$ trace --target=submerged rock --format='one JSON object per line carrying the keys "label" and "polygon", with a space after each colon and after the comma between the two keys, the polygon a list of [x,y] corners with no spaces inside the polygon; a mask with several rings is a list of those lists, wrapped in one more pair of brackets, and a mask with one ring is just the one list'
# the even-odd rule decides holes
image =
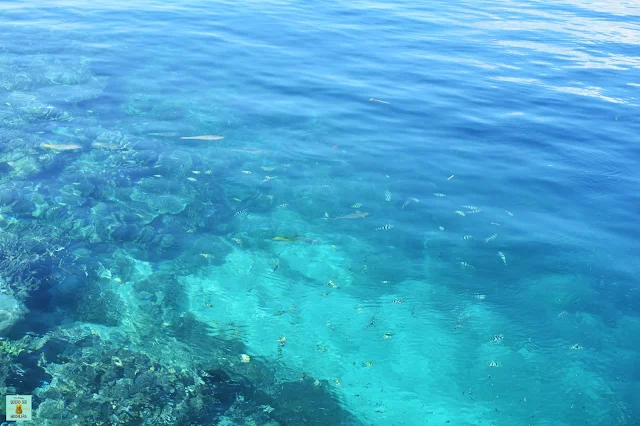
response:
{"label": "submerged rock", "polygon": [[27,311],[23,304],[12,296],[5,294],[0,294],[0,336],[6,336],[15,324],[23,318],[23,314]]}

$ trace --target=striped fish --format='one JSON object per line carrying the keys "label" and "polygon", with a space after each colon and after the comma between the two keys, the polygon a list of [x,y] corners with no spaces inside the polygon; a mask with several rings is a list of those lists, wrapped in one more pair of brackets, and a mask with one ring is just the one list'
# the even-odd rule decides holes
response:
{"label": "striped fish", "polygon": [[472,235],[466,235],[461,238],[464,240],[469,240],[473,238]]}
{"label": "striped fish", "polygon": [[247,211],[247,209],[242,209],[244,210],[240,210],[235,213],[234,216],[239,216],[246,213]]}
{"label": "striped fish", "polygon": [[377,231],[385,230],[384,231],[390,230],[394,228],[394,226],[390,224],[387,224],[383,226],[375,229]]}
{"label": "striped fish", "polygon": [[465,213],[461,211],[455,211],[455,213],[463,217],[465,216]]}

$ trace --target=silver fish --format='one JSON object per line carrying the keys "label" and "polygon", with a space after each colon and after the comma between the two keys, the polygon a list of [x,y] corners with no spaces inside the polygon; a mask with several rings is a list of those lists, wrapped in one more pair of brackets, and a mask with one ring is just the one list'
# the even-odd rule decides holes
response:
{"label": "silver fish", "polygon": [[506,256],[500,251],[498,251],[498,255],[502,260],[506,267],[507,263],[506,260]]}
{"label": "silver fish", "polygon": [[466,267],[476,269],[475,267],[466,262],[463,261],[459,263],[464,267]]}
{"label": "silver fish", "polygon": [[466,235],[461,239],[465,240],[469,240],[473,238],[471,235]]}
{"label": "silver fish", "polygon": [[410,200],[408,200],[404,202],[401,208],[402,211],[406,206],[410,204]]}
{"label": "silver fish", "polygon": [[212,141],[224,139],[224,137],[223,136],[215,135],[199,135],[201,136],[196,136],[182,137],[179,139],[186,140],[197,140]]}
{"label": "silver fish", "polygon": [[478,207],[470,205],[462,205],[464,206],[460,206],[466,209],[473,210],[478,209]]}
{"label": "silver fish", "polygon": [[485,243],[487,243],[497,238],[498,234],[494,234],[490,236],[485,239]]}
{"label": "silver fish", "polygon": [[439,197],[445,197],[445,194],[441,193],[435,193],[432,195]]}
{"label": "silver fish", "polygon": [[481,212],[481,210],[479,209],[473,209],[466,212],[468,214],[475,214]]}
{"label": "silver fish", "polygon": [[461,211],[455,211],[455,213],[463,217],[465,216],[465,213]]}
{"label": "silver fish", "polygon": [[387,224],[383,226],[375,229],[376,231],[385,230],[390,230],[394,228],[394,226],[390,224]]}

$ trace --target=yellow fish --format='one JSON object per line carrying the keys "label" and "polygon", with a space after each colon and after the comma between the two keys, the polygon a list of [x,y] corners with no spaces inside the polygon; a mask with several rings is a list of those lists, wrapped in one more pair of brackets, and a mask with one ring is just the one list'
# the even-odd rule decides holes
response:
{"label": "yellow fish", "polygon": [[293,238],[281,236],[277,236],[273,238],[272,239],[272,240],[277,241],[289,242],[293,242],[296,241],[296,238]]}

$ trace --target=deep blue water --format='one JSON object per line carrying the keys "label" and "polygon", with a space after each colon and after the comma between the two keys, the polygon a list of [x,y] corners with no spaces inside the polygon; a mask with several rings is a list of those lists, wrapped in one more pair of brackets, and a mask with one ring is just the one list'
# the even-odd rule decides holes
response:
{"label": "deep blue water", "polygon": [[[640,317],[639,266],[640,2],[612,3],[576,0],[541,2],[168,2],[71,2],[3,2],[0,7],[0,300],[0,333],[7,344],[0,349],[0,392],[34,394],[36,424],[170,424],[467,425],[640,425]],[[203,135],[223,136],[216,140],[184,140]]]}

